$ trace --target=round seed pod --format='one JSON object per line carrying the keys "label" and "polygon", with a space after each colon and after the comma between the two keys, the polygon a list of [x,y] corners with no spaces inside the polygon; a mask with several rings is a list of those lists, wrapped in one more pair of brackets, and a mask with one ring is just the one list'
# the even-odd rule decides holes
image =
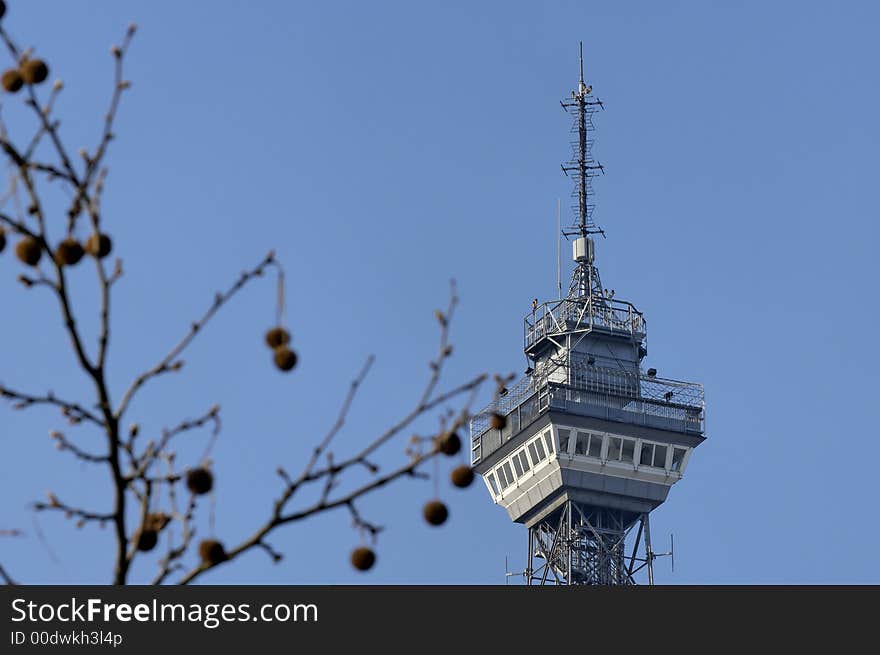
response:
{"label": "round seed pod", "polygon": [[295,366],[297,362],[297,357],[296,353],[285,345],[279,347],[274,350],[274,363],[278,369],[286,372],[292,370]]}
{"label": "round seed pod", "polygon": [[270,348],[275,349],[287,345],[290,341],[290,332],[279,325],[268,330],[265,335],[265,341]]}
{"label": "round seed pod", "polygon": [[505,416],[497,413],[493,413],[490,420],[490,424],[493,429],[501,430],[505,428],[507,424],[507,420]]}
{"label": "round seed pod", "polygon": [[448,509],[445,504],[438,500],[434,500],[427,503],[423,509],[423,516],[428,523],[433,526],[438,526],[443,524],[447,519],[449,514]]}
{"label": "round seed pod", "polygon": [[81,260],[85,253],[83,247],[72,237],[68,237],[57,245],[55,256],[55,260],[59,265],[66,266],[72,266],[76,264]]}
{"label": "round seed pod", "polygon": [[101,233],[93,233],[87,240],[85,244],[85,251],[92,256],[100,259],[109,255],[112,249],[112,241],[108,235]]}
{"label": "round seed pod", "polygon": [[375,551],[367,547],[358,547],[352,551],[351,558],[351,562],[354,568],[360,571],[366,571],[370,569],[374,566],[376,559]]}
{"label": "round seed pod", "polygon": [[6,245],[6,240],[5,231],[1,226],[0,229],[0,254],[4,250]]}
{"label": "round seed pod", "polygon": [[137,533],[136,538],[136,548],[138,551],[147,552],[152,550],[158,544],[158,532],[153,529],[145,528]]}
{"label": "round seed pod", "polygon": [[209,493],[213,487],[213,475],[208,469],[201,467],[188,470],[186,477],[187,488],[194,494],[201,495]]}
{"label": "round seed pod", "polygon": [[29,59],[21,65],[21,75],[25,83],[30,84],[39,84],[47,79],[49,72],[47,65],[42,59]]}
{"label": "round seed pod", "polygon": [[199,556],[203,563],[211,565],[215,565],[223,562],[228,559],[225,549],[222,543],[213,539],[208,539],[200,542],[199,547]]}
{"label": "round seed pod", "polygon": [[452,470],[450,477],[453,485],[460,488],[466,488],[474,481],[474,472],[468,465],[461,465]]}
{"label": "round seed pod", "polygon": [[455,431],[454,432],[446,433],[440,436],[438,445],[441,452],[448,456],[452,456],[458,453],[461,448],[461,440]]}
{"label": "round seed pod", "polygon": [[24,81],[21,74],[18,69],[9,68],[0,77],[0,83],[3,86],[4,90],[10,93],[16,93],[22,88]]}
{"label": "round seed pod", "polygon": [[42,252],[41,246],[37,240],[30,237],[26,237],[17,243],[16,248],[16,257],[23,263],[30,266],[37,266],[41,258]]}

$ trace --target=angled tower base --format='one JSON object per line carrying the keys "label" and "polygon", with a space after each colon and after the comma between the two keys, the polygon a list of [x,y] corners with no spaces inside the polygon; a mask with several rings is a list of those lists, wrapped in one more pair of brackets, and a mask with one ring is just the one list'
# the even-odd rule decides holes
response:
{"label": "angled tower base", "polygon": [[625,511],[587,505],[568,500],[558,508],[529,527],[529,549],[525,577],[527,585],[623,585],[636,584],[635,574],[647,565],[649,582],[653,582],[652,562],[655,556],[650,549],[649,513],[635,514]]}

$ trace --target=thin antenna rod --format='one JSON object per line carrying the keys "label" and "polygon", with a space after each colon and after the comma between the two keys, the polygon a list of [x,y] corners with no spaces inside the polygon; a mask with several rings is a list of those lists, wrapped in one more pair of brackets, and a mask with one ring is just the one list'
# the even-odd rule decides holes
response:
{"label": "thin antenna rod", "polygon": [[579,41],[580,61],[580,71],[579,80],[582,84],[584,82],[583,63],[583,46],[582,41]]}

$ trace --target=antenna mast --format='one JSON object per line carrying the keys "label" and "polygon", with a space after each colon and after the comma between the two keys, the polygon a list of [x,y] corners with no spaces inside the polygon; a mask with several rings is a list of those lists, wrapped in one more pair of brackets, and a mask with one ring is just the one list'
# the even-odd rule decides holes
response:
{"label": "antenna mast", "polygon": [[562,166],[563,173],[574,178],[577,205],[572,207],[577,217],[575,224],[563,231],[563,235],[584,239],[586,251],[575,269],[570,290],[569,297],[589,297],[594,294],[603,300],[604,294],[597,270],[593,264],[592,242],[589,237],[593,234],[604,234],[603,230],[596,226],[592,218],[594,208],[592,178],[605,171],[603,165],[592,157],[593,138],[591,134],[596,130],[591,118],[598,109],[605,109],[602,101],[592,96],[592,86],[588,86],[584,79],[583,46],[579,43],[579,76],[577,89],[571,92],[571,97],[561,102],[565,111],[573,116],[572,134],[578,136],[571,142],[572,158]]}

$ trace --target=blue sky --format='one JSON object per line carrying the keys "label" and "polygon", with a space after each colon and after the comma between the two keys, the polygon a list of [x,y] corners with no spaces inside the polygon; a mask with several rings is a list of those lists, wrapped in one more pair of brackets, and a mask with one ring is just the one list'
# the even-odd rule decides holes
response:
{"label": "blue sky", "polygon": [[[109,49],[132,20],[140,26],[126,69],[133,86],[121,110],[103,213],[126,267],[115,301],[110,378],[117,399],[129,379],[160,357],[219,290],[273,247],[287,268],[289,319],[302,364],[288,377],[272,369],[261,335],[273,320],[273,284],[263,279],[227,308],[187,353],[185,371],[151,386],[133,407],[131,418],[153,433],[220,402],[225,426],[216,447],[216,534],[230,544],[254,530],[278,492],[276,465],[294,470],[332,422],[350,379],[370,352],[378,358],[341,438],[339,453],[355,448],[401,415],[414,402],[437,343],[433,308],[445,305],[449,277],[458,280],[461,304],[452,332],[456,350],[446,380],[451,385],[481,371],[522,371],[522,318],[532,299],[556,294],[556,198],[566,207],[570,187],[558,166],[568,155],[569,122],[558,103],[576,84],[577,42],[585,41],[588,81],[605,104],[594,151],[608,171],[597,183],[597,220],[608,232],[597,251],[604,283],[645,312],[650,330],[648,365],[668,377],[705,383],[709,437],[694,455],[686,476],[651,518],[655,542],[676,538],[676,570],[660,562],[656,579],[666,583],[879,583],[880,574],[869,558],[880,544],[876,520],[878,442],[874,406],[876,290],[878,104],[876,27],[880,13],[875,3],[527,2],[436,3],[138,2],[13,1],[3,24],[23,43],[34,46],[67,85],[59,103],[63,134],[74,147],[96,141],[111,81]],[[380,537],[378,566],[366,576],[352,571],[346,559],[358,539],[343,511],[282,530],[270,541],[288,557],[276,567],[259,551],[202,578],[211,583],[503,583],[505,555],[514,569],[523,565],[527,538],[478,484],[463,492],[447,484],[448,459],[440,463],[440,493],[450,506],[451,521],[439,531],[423,524],[419,508],[433,493],[433,483],[403,481],[363,503],[364,513],[389,527]],[[40,515],[38,528],[26,504],[52,490],[70,502],[105,499],[107,475],[54,450],[47,432],[62,427],[54,412],[16,412],[0,405],[0,527],[25,529],[26,538],[0,540],[0,562],[24,582],[98,582],[110,579],[110,534],[87,526],[80,534],[60,517]],[[19,266],[6,251],[0,258],[0,381],[25,389],[87,394],[58,317],[46,294],[16,284]],[[83,326],[94,326],[92,272],[84,266],[73,275]],[[181,454],[197,457],[208,435],[194,435]],[[144,557],[133,578],[145,581],[153,570]],[[79,443],[99,445],[99,436],[81,428]],[[388,463],[401,456],[403,444],[387,452]]]}

